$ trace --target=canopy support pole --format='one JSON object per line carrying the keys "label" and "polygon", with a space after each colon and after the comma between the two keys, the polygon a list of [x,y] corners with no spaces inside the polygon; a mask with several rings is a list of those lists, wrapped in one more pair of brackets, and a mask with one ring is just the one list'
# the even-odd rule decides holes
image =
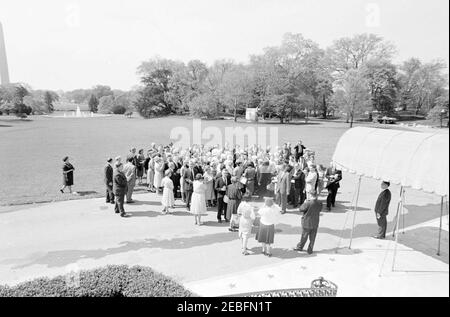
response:
{"label": "canopy support pole", "polygon": [[444,201],[444,196],[441,196],[441,207],[440,222],[439,231],[438,246],[437,255],[440,256],[441,240],[442,224]]}
{"label": "canopy support pole", "polygon": [[[397,253],[398,241],[398,235],[400,220],[400,214],[398,214],[398,215],[395,228],[395,242],[393,259],[392,266],[392,271],[394,271],[396,257]],[[403,188],[401,190],[399,202],[400,205],[399,210],[403,210],[403,197],[404,193]]]}
{"label": "canopy support pole", "polygon": [[401,213],[402,200],[403,186],[401,186],[400,190],[400,194],[397,206],[397,210],[395,218],[395,225],[393,230],[392,237],[396,237],[395,236],[396,231],[397,223],[399,220]]}
{"label": "canopy support pole", "polygon": [[362,176],[360,175],[359,177],[358,184],[356,200],[354,208],[353,223],[352,222],[351,234],[350,238],[349,249],[351,249],[352,242],[353,238],[353,234],[355,225],[356,215],[358,205],[360,190],[361,180]]}
{"label": "canopy support pole", "polygon": [[405,202],[405,190],[402,186],[403,195],[402,193],[402,206],[401,210],[402,220],[402,234],[405,234],[405,208],[404,210]]}

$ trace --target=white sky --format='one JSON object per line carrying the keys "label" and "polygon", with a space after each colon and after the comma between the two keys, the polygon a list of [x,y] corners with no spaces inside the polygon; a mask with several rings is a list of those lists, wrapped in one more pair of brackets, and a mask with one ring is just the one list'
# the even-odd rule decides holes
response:
{"label": "white sky", "polygon": [[396,45],[398,50],[397,62],[415,56],[427,61],[439,58],[448,62],[449,48],[449,0],[226,0],[19,0],[0,0],[0,17],[5,33],[11,82],[26,82],[36,89],[63,89],[88,88],[97,84],[104,84],[120,89],[128,89],[137,84],[136,68],[140,62],[156,55],[185,61],[199,59],[209,64],[216,59],[227,58],[245,62],[250,54],[261,53],[264,47],[279,44],[285,32],[300,33],[318,43],[324,48],[337,38],[367,32],[379,34]]}

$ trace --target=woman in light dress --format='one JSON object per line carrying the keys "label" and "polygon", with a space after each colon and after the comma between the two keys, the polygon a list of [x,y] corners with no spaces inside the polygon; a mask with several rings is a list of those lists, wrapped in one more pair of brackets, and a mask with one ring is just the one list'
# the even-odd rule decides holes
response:
{"label": "woman in light dress", "polygon": [[318,183],[318,175],[316,170],[316,166],[312,164],[312,165],[309,166],[309,171],[305,179],[306,186],[305,189],[307,197],[307,199],[310,199],[311,197],[311,192],[316,192]]}
{"label": "woman in light dress", "polygon": [[162,186],[161,183],[163,178],[164,168],[164,163],[160,155],[159,155],[155,157],[155,162],[154,167],[155,171],[154,180],[154,186],[155,188],[158,192],[159,193]]}
{"label": "woman in light dress", "polygon": [[201,225],[201,216],[206,215],[207,211],[206,202],[206,194],[205,196],[207,186],[204,182],[203,176],[201,174],[197,174],[193,183],[193,191],[191,201],[190,212],[194,215],[195,219],[195,225]]}
{"label": "woman in light dress", "polygon": [[162,203],[163,207],[164,207],[162,212],[163,214],[167,214],[174,205],[174,197],[173,190],[174,186],[173,182],[170,177],[171,177],[172,172],[170,169],[165,172],[165,176],[162,180],[161,182],[161,186],[163,187]]}
{"label": "woman in light dress", "polygon": [[237,212],[239,216],[239,237],[242,243],[242,255],[248,255],[248,247],[247,249],[248,240],[251,234],[253,224],[256,217],[253,208],[247,201],[243,201],[239,206]]}
{"label": "woman in light dress", "polygon": [[203,176],[204,178],[204,182],[206,186],[205,198],[206,200],[207,207],[212,207],[213,203],[215,199],[214,186],[214,178],[211,167],[207,167]]}

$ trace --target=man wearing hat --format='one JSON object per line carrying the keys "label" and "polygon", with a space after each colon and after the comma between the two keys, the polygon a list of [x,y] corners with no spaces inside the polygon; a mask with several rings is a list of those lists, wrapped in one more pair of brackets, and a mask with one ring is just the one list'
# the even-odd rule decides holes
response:
{"label": "man wearing hat", "polygon": [[106,187],[106,203],[109,203],[114,204],[113,182],[113,173],[114,173],[112,165],[112,158],[108,158],[106,166],[105,164],[104,173],[104,180]]}
{"label": "man wearing hat", "polygon": [[391,193],[389,189],[390,182],[386,181],[382,181],[381,186],[382,192],[380,193],[376,202],[375,209],[376,216],[378,227],[379,225],[378,235],[374,236],[374,238],[379,239],[385,239],[386,232],[387,228],[387,217],[389,209],[389,205],[391,200]]}
{"label": "man wearing hat", "polygon": [[115,166],[116,166],[116,170],[114,176],[114,180],[113,185],[114,193],[116,197],[115,202],[115,213],[119,213],[123,217],[127,216],[126,215],[124,208],[124,200],[127,189],[127,180],[125,175],[123,172],[123,167],[122,163],[117,162]]}

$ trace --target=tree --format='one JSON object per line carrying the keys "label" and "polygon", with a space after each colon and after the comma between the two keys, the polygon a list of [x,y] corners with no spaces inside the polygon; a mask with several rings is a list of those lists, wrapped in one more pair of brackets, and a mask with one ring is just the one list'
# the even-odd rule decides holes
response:
{"label": "tree", "polygon": [[91,94],[95,95],[98,100],[105,96],[112,96],[113,94],[111,87],[104,85],[95,85],[91,90]]}
{"label": "tree", "polygon": [[373,34],[359,34],[352,37],[344,37],[334,41],[333,45],[327,50],[327,58],[329,59],[329,63],[332,69],[342,75],[351,69],[357,69],[364,65],[368,60],[390,60],[395,53],[395,47],[390,43],[386,42],[383,38]]}
{"label": "tree", "polygon": [[106,96],[104,96],[99,99],[99,105],[98,109],[100,113],[112,113],[112,110],[115,104],[114,101],[114,96],[110,95]]}
{"label": "tree", "polygon": [[[262,91],[264,92],[261,104],[263,113],[272,114],[280,118],[280,122],[284,123],[285,118],[288,114],[292,114],[300,110],[300,105],[298,99],[301,94],[308,94],[314,96],[318,75],[322,71],[321,67],[321,63],[324,53],[313,41],[306,39],[300,34],[288,33],[284,35],[281,46],[265,48],[263,56],[252,58],[253,67],[256,71],[260,81],[264,82]],[[316,103],[317,94],[314,99]]]}
{"label": "tree", "polygon": [[54,111],[54,109],[53,102],[59,100],[59,96],[55,93],[54,92],[46,91],[44,95],[44,101],[46,105],[47,109],[47,112],[50,113]]}
{"label": "tree", "polygon": [[227,108],[233,112],[235,123],[237,120],[237,113],[238,111],[246,108],[250,102],[252,90],[251,81],[251,75],[243,65],[234,65],[230,70],[225,73],[217,90],[221,104],[224,104]]}
{"label": "tree", "polygon": [[397,70],[395,65],[385,60],[370,60],[361,69],[364,77],[369,85],[372,101],[372,109],[384,113],[388,113],[393,111],[397,98],[398,83],[397,78]]}
{"label": "tree", "polygon": [[[448,118],[449,112],[449,95],[447,90],[446,94],[436,98],[435,103],[436,105],[429,112],[427,116],[427,118],[433,121],[433,122],[437,122],[441,120],[446,117]],[[447,127],[449,127],[449,122],[447,119]]]}
{"label": "tree", "polygon": [[[23,99],[23,104],[28,108],[25,110],[20,112],[24,112],[28,114],[34,113],[32,114],[42,114],[46,112],[47,112],[48,108],[47,104],[38,96],[31,94],[32,95],[25,96]],[[21,107],[17,108],[21,110]],[[31,112],[29,112],[29,109],[31,109]]]}
{"label": "tree", "polygon": [[96,95],[92,94],[90,98],[88,103],[90,111],[94,113],[96,113],[98,111],[99,101]]}
{"label": "tree", "polygon": [[353,127],[354,118],[356,115],[364,113],[371,101],[369,87],[368,83],[362,72],[358,70],[351,69],[342,77],[344,78],[338,82],[339,86],[335,93],[335,101],[343,113],[345,113],[350,121],[350,128]]}
{"label": "tree", "polygon": [[434,107],[436,98],[445,95],[446,88],[448,84],[448,75],[443,73],[446,67],[445,63],[440,61],[436,61],[424,64],[418,59],[412,58],[402,64],[400,68],[400,73],[398,77],[400,88],[400,93],[401,99],[400,104],[403,109],[409,108],[414,111],[417,116],[421,110],[426,113]]}
{"label": "tree", "polygon": [[26,96],[30,95],[30,93],[28,89],[24,86],[20,84],[15,87],[14,99],[14,103],[17,104],[23,104],[23,101]]}
{"label": "tree", "polygon": [[190,100],[188,104],[191,116],[200,117],[215,118],[218,113],[218,101],[212,93],[205,93],[197,96]]}

